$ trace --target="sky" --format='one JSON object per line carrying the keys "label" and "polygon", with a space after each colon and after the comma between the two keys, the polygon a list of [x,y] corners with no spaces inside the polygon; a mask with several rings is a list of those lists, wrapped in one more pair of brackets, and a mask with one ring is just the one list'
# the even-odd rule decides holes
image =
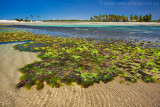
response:
{"label": "sky", "polygon": [[24,0],[0,0],[0,20],[11,20],[17,18],[21,18],[25,19],[27,15],[31,20],[31,15],[33,15],[33,19],[35,20],[39,19],[36,17],[39,16],[41,20],[60,19],[79,19],[83,20],[88,19],[93,16],[95,15],[106,14],[112,14],[130,16],[131,14],[136,15],[141,15],[143,16],[147,14],[152,14],[152,20],[156,20],[160,18],[160,0]]}

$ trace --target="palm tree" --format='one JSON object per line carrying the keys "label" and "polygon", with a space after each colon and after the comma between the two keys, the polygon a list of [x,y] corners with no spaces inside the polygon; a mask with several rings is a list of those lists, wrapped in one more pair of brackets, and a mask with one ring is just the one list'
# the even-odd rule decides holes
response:
{"label": "palm tree", "polygon": [[130,16],[130,21],[133,21],[133,15]]}
{"label": "palm tree", "polygon": [[122,22],[122,16],[120,15],[118,15],[118,21],[121,22]]}
{"label": "palm tree", "polygon": [[110,13],[108,16],[108,21],[110,21]]}
{"label": "palm tree", "polygon": [[128,16],[126,16],[125,19],[126,22],[128,22]]}
{"label": "palm tree", "polygon": [[146,15],[142,18],[143,21],[148,22],[149,21],[149,17],[150,16]]}
{"label": "palm tree", "polygon": [[26,20],[28,20],[28,17],[26,15]]}
{"label": "palm tree", "polygon": [[152,14],[146,15],[142,17],[142,15],[139,16],[139,17],[136,15],[133,16],[132,14],[128,19],[128,16],[121,15],[117,15],[113,14],[105,15],[106,14],[102,15],[100,14],[99,16],[95,16],[90,18],[91,21],[94,21],[103,22],[101,21],[106,22],[128,22],[129,18],[131,22],[132,21],[137,21],[142,22],[143,21],[147,22],[151,21],[152,17]]}
{"label": "palm tree", "polygon": [[125,16],[123,14],[121,17],[123,22],[125,22]]}
{"label": "palm tree", "polygon": [[94,16],[94,20],[98,21],[98,16]]}
{"label": "palm tree", "polygon": [[33,19],[33,15],[31,15],[32,20]]}
{"label": "palm tree", "polygon": [[98,20],[99,21],[101,21],[102,17],[102,15],[99,15]]}
{"label": "palm tree", "polygon": [[113,15],[111,13],[110,17],[110,21],[113,21]]}
{"label": "palm tree", "polygon": [[28,17],[26,16],[25,22],[29,21],[28,20]]}
{"label": "palm tree", "polygon": [[37,16],[37,17],[39,21],[39,16]]}
{"label": "palm tree", "polygon": [[102,20],[104,23],[106,15],[102,15]]}
{"label": "palm tree", "polygon": [[142,22],[142,15],[140,15],[138,21],[141,22]]}
{"label": "palm tree", "polygon": [[90,17],[90,20],[93,21],[94,21],[94,18]]}
{"label": "palm tree", "polygon": [[112,13],[111,16],[111,21],[114,21],[114,17]]}
{"label": "palm tree", "polygon": [[139,20],[138,19],[137,15],[135,15],[134,18],[135,21]]}
{"label": "palm tree", "polygon": [[150,22],[152,19],[152,14],[149,14],[149,18],[148,18]]}
{"label": "palm tree", "polygon": [[105,21],[108,21],[108,17],[110,16],[106,15]]}
{"label": "palm tree", "polygon": [[117,15],[113,16],[115,17],[115,21],[118,22],[119,21],[119,17]]}

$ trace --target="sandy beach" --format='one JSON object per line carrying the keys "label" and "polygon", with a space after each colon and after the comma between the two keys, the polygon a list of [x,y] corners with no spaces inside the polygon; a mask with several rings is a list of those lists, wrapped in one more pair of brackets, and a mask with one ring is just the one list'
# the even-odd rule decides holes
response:
{"label": "sandy beach", "polygon": [[10,20],[0,20],[0,24],[4,24],[19,25],[71,25],[69,24],[74,25],[139,25],[154,26],[160,26],[160,22],[43,22],[39,21],[35,22],[19,22],[14,20],[8,21]]}
{"label": "sandy beach", "polygon": [[117,78],[112,81],[105,84],[101,82],[100,84],[93,84],[95,85],[88,87],[90,88],[81,88],[81,87],[77,85],[71,86],[67,86],[65,85],[60,88],[53,88],[47,85],[42,89],[43,90],[37,91],[34,85],[30,90],[28,90],[24,88],[16,89],[15,86],[19,81],[20,76],[23,75],[17,70],[27,64],[29,64],[35,61],[35,60],[39,60],[36,53],[28,52],[21,52],[17,50],[14,50],[12,47],[18,43],[12,43],[10,44],[1,44],[0,47],[0,102],[0,106],[5,107],[61,107],[115,107],[151,107],[158,107],[160,103],[160,84],[158,83],[146,83],[139,81],[137,81],[139,82],[134,84],[126,82],[121,84],[119,82],[119,78]]}

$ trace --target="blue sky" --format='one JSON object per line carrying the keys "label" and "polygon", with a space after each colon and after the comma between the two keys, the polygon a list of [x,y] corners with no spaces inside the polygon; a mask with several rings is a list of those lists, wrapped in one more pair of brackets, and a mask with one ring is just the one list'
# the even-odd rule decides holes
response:
{"label": "blue sky", "polygon": [[110,14],[125,15],[130,16],[131,14],[135,15],[141,15],[152,14],[153,18],[153,20],[158,19],[160,18],[160,0],[111,0],[25,0],[27,1],[21,0],[0,0],[1,5],[0,6],[0,20],[6,19],[10,20],[16,18],[24,18],[27,16],[30,18],[31,13],[36,21],[38,14],[40,17],[40,19],[88,19],[92,16],[94,15],[105,14]]}

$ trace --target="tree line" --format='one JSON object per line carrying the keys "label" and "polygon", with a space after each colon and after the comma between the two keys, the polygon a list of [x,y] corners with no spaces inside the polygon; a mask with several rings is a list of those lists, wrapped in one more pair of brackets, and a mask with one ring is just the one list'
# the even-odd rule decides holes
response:
{"label": "tree line", "polygon": [[147,15],[143,16],[141,15],[139,16],[135,15],[131,15],[128,19],[128,16],[120,15],[108,14],[110,15],[102,15],[96,16],[96,15],[92,17],[90,17],[91,22],[92,21],[103,22],[127,22],[129,21],[134,22],[132,21],[137,22],[150,22],[152,19],[152,14]]}
{"label": "tree line", "polygon": [[89,22],[91,20],[85,20],[73,19],[61,19],[63,20],[58,19],[54,20],[52,19],[50,20],[43,20],[43,22]]}
{"label": "tree line", "polygon": [[[52,22],[67,21],[71,22],[74,21],[89,22],[130,22],[128,21],[133,22],[151,22],[152,20],[152,14],[146,15],[145,16],[139,15],[141,16],[134,15],[130,15],[130,17],[122,15],[108,14],[110,15],[101,15],[97,16],[95,15],[88,20],[71,19],[63,20],[58,19],[54,20],[50,19],[52,20],[43,20],[43,22]],[[27,15],[25,19],[19,19],[17,18],[13,20],[22,21],[28,22],[35,21],[34,19],[33,21],[33,15],[30,15],[30,19]],[[160,18],[159,20],[153,20],[153,22],[160,22]],[[39,16],[36,16],[38,20],[39,20]]]}
{"label": "tree line", "polygon": [[[13,20],[22,21],[28,22],[35,21],[34,19],[33,21],[33,15],[30,15],[30,19],[31,17],[30,21],[28,16],[27,15],[25,19],[20,18],[22,19],[19,19],[17,18]],[[39,21],[39,16],[37,16],[37,17]]]}

